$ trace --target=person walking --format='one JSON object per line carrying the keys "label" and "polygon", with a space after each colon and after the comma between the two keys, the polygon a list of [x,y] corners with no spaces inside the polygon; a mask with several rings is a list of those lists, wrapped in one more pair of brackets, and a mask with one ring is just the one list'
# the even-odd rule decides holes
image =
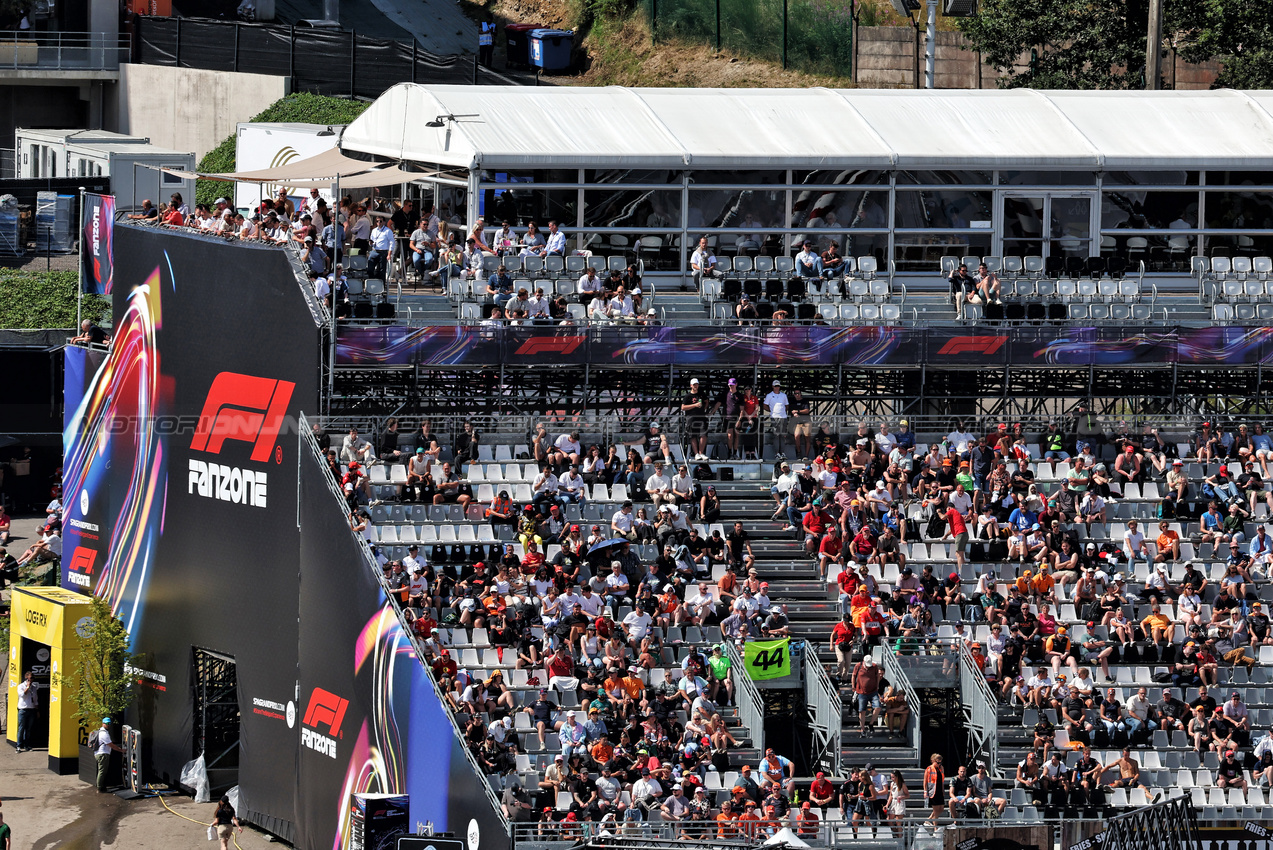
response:
{"label": "person walking", "polygon": [[923,791],[927,804],[931,809],[931,818],[926,822],[935,827],[938,823],[946,804],[944,792],[945,780],[943,765],[943,755],[933,753],[930,764],[925,770],[923,781]]}
{"label": "person walking", "polygon": [[211,826],[216,830],[216,834],[220,842],[221,850],[228,850],[235,828],[242,835],[243,829],[236,815],[235,810],[227,796],[221,796]]}
{"label": "person walking", "polygon": [[109,728],[112,721],[111,717],[104,717],[100,727],[90,738],[89,743],[94,749],[94,753],[97,764],[96,785],[99,793],[106,791],[106,783],[111,751],[123,753],[124,749],[114,743]]}
{"label": "person walking", "polygon": [[18,727],[16,749],[17,753],[31,750],[31,731],[35,722],[38,703],[38,687],[34,681],[33,672],[29,670],[25,673],[23,681],[17,686],[18,696]]}

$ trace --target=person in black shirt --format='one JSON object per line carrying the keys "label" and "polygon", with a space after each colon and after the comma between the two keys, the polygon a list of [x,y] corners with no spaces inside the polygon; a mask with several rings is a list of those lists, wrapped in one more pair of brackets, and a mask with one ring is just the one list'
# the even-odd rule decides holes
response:
{"label": "person in black shirt", "polygon": [[1253,639],[1252,644],[1273,644],[1273,637],[1270,633],[1270,620],[1259,601],[1253,601],[1251,605],[1251,610],[1247,617],[1246,622]]}
{"label": "person in black shirt", "polygon": [[949,809],[952,819],[958,821],[960,814],[967,814],[967,806],[972,796],[971,791],[971,782],[965,765],[960,765],[955,776],[949,782]]}
{"label": "person in black shirt", "polygon": [[1071,776],[1071,799],[1074,804],[1098,806],[1102,804],[1102,794],[1100,790],[1100,778],[1104,766],[1092,756],[1089,747],[1085,744],[1081,749],[1081,756],[1074,766]]}
{"label": "person in black shirt", "polygon": [[1248,784],[1243,774],[1242,764],[1235,759],[1235,750],[1229,749],[1224,753],[1224,757],[1216,770],[1216,783],[1218,787],[1223,789],[1234,788],[1240,789],[1244,794],[1247,790]]}
{"label": "person in black shirt", "polygon": [[728,562],[730,567],[736,571],[749,571],[754,565],[754,555],[751,548],[750,539],[741,522],[736,522],[725,538],[729,552]]}
{"label": "person in black shirt", "polygon": [[940,584],[939,580],[934,576],[932,564],[924,565],[919,581],[925,592],[927,599],[934,599],[937,597]]}
{"label": "person in black shirt", "polygon": [[1014,494],[1023,496],[1029,491],[1029,487],[1034,483],[1034,474],[1029,468],[1026,459],[1020,459],[1016,470],[1011,473],[1011,486]]}
{"label": "person in black shirt", "polygon": [[1071,691],[1062,704],[1062,709],[1070,739],[1072,741],[1088,742],[1094,727],[1085,717],[1087,707],[1086,702],[1076,691]]}
{"label": "person in black shirt", "polygon": [[1212,603],[1213,612],[1228,611],[1239,607],[1239,601],[1228,592],[1228,585],[1222,584],[1215,598]]}
{"label": "person in black shirt", "polygon": [[1214,712],[1217,706],[1216,700],[1208,695],[1207,687],[1203,686],[1198,688],[1198,697],[1189,703],[1191,709],[1202,707],[1206,718],[1210,719]]}
{"label": "person in black shirt", "polygon": [[81,344],[104,345],[109,341],[109,337],[104,330],[93,323],[90,320],[86,319],[81,322],[81,333],[69,341],[73,344]]}
{"label": "person in black shirt", "polygon": [[1189,706],[1180,699],[1176,698],[1169,689],[1162,689],[1162,699],[1157,703],[1156,708],[1161,728],[1169,732],[1177,729],[1184,730],[1190,711]]}

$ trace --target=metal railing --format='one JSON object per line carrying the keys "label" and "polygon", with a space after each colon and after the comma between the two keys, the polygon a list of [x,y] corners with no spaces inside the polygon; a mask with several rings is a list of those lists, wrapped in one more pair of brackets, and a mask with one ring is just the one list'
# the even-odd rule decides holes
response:
{"label": "metal railing", "polygon": [[822,771],[838,776],[841,772],[843,709],[838,689],[831,681],[823,665],[818,658],[816,646],[809,642],[805,655],[805,699],[810,712],[810,725],[813,735],[813,748],[812,760]]}
{"label": "metal railing", "polygon": [[120,64],[129,61],[130,43],[128,35],[111,35],[89,32],[5,31],[0,31],[0,68],[18,70],[63,70],[74,71],[97,70],[117,70]]}
{"label": "metal railing", "polygon": [[974,659],[968,647],[963,641],[959,641],[957,647],[960,670],[960,697],[965,716],[965,723],[970,735],[970,751],[974,757],[986,762],[989,771],[995,778],[1001,778],[1003,774],[998,762],[998,701]]}
{"label": "metal railing", "polygon": [[[362,553],[363,568],[371,572],[383,589],[393,608],[403,634],[410,638],[416,657],[416,662],[433,689],[434,693],[451,725],[451,731],[457,740],[464,741],[464,734],[444,694],[437,684],[430,665],[426,663],[422,647],[414,631],[404,619],[399,599],[396,594],[391,593],[383,574],[366,538],[350,530]],[[503,825],[507,833],[509,824],[503,812],[502,804],[468,746],[460,746],[475,775],[475,780],[483,789],[495,816]],[[309,422],[303,412],[298,417],[298,429],[301,441],[312,453],[310,460],[321,465],[326,449],[321,449],[315,439]],[[323,478],[343,514],[346,504],[345,499],[331,476],[323,472]],[[422,735],[424,730],[415,730]]]}
{"label": "metal railing", "polygon": [[[904,735],[915,754],[915,764],[919,765],[920,741],[920,698],[894,649],[898,642],[889,640],[882,645],[878,654],[885,676],[891,684],[905,694],[908,709],[907,726]],[[907,658],[914,656],[901,656]]]}
{"label": "metal railing", "polygon": [[734,677],[735,691],[734,697],[736,702],[740,722],[748,728],[753,746],[763,754],[765,747],[764,705],[758,689],[747,673],[743,658],[734,643],[725,641],[725,654],[732,663],[731,673]]}

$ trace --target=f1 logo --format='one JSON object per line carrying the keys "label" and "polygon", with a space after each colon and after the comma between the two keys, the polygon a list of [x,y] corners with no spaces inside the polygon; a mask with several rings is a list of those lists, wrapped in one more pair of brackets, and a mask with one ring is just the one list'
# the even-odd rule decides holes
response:
{"label": "f1 logo", "polygon": [[347,700],[321,688],[315,688],[310,697],[303,720],[303,724],[317,729],[320,723],[327,725],[332,736],[339,736],[339,731],[348,706]]}
{"label": "f1 logo", "polygon": [[958,336],[948,340],[937,353],[938,356],[975,352],[993,356],[1008,340],[1008,336]]}
{"label": "f1 logo", "polygon": [[291,382],[257,377],[222,371],[213,381],[205,401],[191,446],[192,450],[219,454],[226,439],[254,444],[250,459],[256,462],[266,462],[274,448],[295,384]]}
{"label": "f1 logo", "polygon": [[97,552],[82,546],[77,546],[69,562],[69,570],[76,572],[80,572],[88,575],[92,574]]}
{"label": "f1 logo", "polygon": [[573,352],[585,341],[586,337],[579,336],[556,337],[552,336],[534,336],[524,341],[514,354],[519,355],[526,355],[555,353],[567,355]]}

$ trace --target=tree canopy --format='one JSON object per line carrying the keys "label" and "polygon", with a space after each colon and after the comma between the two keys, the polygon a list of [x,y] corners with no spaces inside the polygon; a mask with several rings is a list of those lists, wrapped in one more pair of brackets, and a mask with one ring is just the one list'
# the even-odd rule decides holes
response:
{"label": "tree canopy", "polygon": [[[959,19],[958,26],[985,62],[1004,74],[999,83],[1005,88],[1072,89],[1136,89],[1145,87],[1145,51],[1148,10],[1148,0],[981,0],[976,16]],[[1273,88],[1273,0],[1164,0],[1164,48],[1174,47],[1186,62],[1221,61],[1223,69],[1214,87]]]}

